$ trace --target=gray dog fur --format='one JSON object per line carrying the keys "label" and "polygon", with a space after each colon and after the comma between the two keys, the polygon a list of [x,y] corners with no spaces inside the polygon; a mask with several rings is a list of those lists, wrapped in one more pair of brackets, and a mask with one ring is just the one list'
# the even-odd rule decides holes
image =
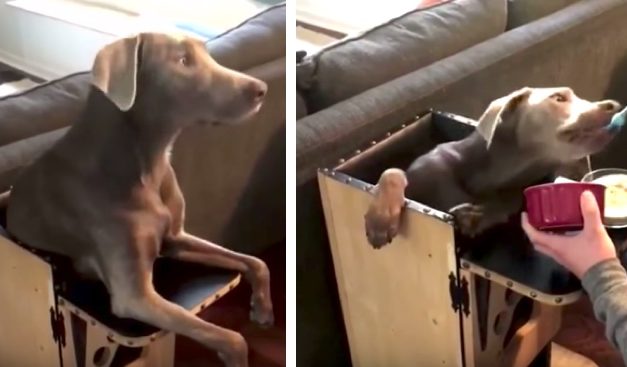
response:
{"label": "gray dog fur", "polygon": [[406,171],[394,168],[385,171],[374,189],[375,197],[365,216],[366,234],[369,242],[374,248],[379,248],[391,242],[398,233],[406,196],[436,209],[449,212],[454,216],[457,226],[464,235],[475,236],[494,225],[505,221],[522,207],[522,193],[524,188],[554,173],[561,167],[577,161],[604,148],[615,134],[606,128],[611,118],[621,107],[616,101],[589,102],[576,96],[570,88],[531,88],[525,87],[491,103],[479,120],[476,131],[466,138],[458,141],[441,144],[431,151],[415,160]]}
{"label": "gray dog fur", "polygon": [[80,273],[102,280],[110,293],[112,312],[120,317],[131,318],[186,336],[216,351],[228,367],[244,367],[248,365],[247,344],[240,334],[204,321],[182,308],[162,298],[152,286],[152,270],[155,259],[162,256],[240,271],[252,285],[251,318],[261,324],[273,323],[269,272],[266,264],[257,258],[234,252],[187,233],[184,229],[184,200],[168,157],[171,146],[181,130],[197,123],[236,123],[256,113],[262,105],[267,87],[265,83],[219,65],[209,56],[203,44],[193,40],[145,33],[117,41],[103,48],[97,55],[92,72],[94,85],[82,116],[62,139],[23,172],[13,187],[9,200],[7,218],[9,233],[28,245],[69,256]]}

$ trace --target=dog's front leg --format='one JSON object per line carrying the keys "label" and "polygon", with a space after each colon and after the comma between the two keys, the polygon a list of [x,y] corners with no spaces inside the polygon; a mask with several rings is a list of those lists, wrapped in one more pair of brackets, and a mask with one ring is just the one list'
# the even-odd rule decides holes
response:
{"label": "dog's front leg", "polygon": [[405,204],[405,190],[408,181],[404,172],[401,169],[391,168],[382,173],[378,182],[372,191],[374,197],[364,217],[365,223],[366,236],[371,246],[378,249],[391,242],[398,232],[400,225],[402,210]]}
{"label": "dog's front leg", "polygon": [[241,272],[252,287],[251,310],[251,320],[263,326],[268,326],[274,323],[273,309],[270,290],[270,275],[267,265],[261,260],[255,257],[235,252],[184,232],[182,232],[174,236],[167,238],[164,242],[163,255],[185,261],[200,263],[205,265],[226,268]]}
{"label": "dog's front leg", "polygon": [[456,225],[462,234],[466,236],[473,237],[481,234],[488,229],[496,225],[506,223],[512,215],[516,213],[522,205],[522,193],[516,194],[503,194],[492,197],[477,204],[473,203],[463,203],[450,209],[449,213],[453,215]]}
{"label": "dog's front leg", "polygon": [[113,251],[103,264],[103,279],[111,296],[111,304],[112,312],[118,317],[134,319],[174,333],[186,336],[212,350],[216,351],[227,367],[248,367],[248,348],[245,339],[237,332],[206,322],[182,307],[163,298],[155,290],[152,281],[152,267],[154,259],[148,255],[126,250],[117,252]]}

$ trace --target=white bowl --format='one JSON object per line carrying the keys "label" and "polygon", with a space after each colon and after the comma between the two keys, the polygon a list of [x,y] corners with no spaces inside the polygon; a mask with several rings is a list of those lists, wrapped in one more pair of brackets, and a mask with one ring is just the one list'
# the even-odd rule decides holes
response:
{"label": "white bowl", "polygon": [[623,169],[607,168],[592,171],[588,173],[582,178],[581,182],[591,182],[606,185],[604,220],[606,227],[611,228],[627,228],[627,170]]}

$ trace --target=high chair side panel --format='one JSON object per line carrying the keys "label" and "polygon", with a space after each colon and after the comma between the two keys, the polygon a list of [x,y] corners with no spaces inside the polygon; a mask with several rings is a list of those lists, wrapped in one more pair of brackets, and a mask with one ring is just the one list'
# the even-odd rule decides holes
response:
{"label": "high chair side panel", "polygon": [[54,296],[52,272],[49,265],[44,261],[28,251],[4,237],[0,236],[0,256],[2,260],[0,268],[0,299],[2,303],[0,315],[0,366],[56,367],[60,364],[58,346],[55,342],[51,325],[52,316],[56,315],[54,303]]}
{"label": "high chair side panel", "polygon": [[372,198],[370,193],[355,184],[358,180],[339,181],[330,174],[320,172],[318,176],[326,221],[344,319],[350,346],[352,361],[355,367],[393,366],[398,367],[433,366],[462,366],[460,321],[459,314],[454,310],[450,289],[450,276],[456,277],[457,271],[453,229],[450,224],[438,218],[407,208],[403,215],[403,225],[399,234],[392,243],[379,250],[373,249],[366,240],[364,225],[364,215]]}

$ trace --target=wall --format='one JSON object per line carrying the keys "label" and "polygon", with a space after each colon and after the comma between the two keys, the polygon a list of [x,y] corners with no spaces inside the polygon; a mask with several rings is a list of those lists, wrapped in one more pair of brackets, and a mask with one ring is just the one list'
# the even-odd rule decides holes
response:
{"label": "wall", "polygon": [[115,36],[93,30],[11,6],[2,1],[0,5],[0,62],[24,71],[29,74],[45,79],[51,79],[59,77],[78,71],[88,70],[91,66],[94,56],[99,49],[113,40]]}
{"label": "wall", "polygon": [[237,25],[269,5],[256,0],[226,0],[205,3],[194,0],[161,1],[158,6],[145,0],[134,0],[136,7],[144,8],[146,13],[140,16],[132,15],[118,9],[122,5],[130,2],[117,0],[49,0],[45,1],[25,0],[0,0],[0,63],[4,63],[44,79],[56,78],[70,73],[89,69],[96,53],[99,49],[119,36],[136,32],[140,30],[156,30],[165,31],[176,30],[175,24],[183,21],[189,24],[206,26],[217,34]]}

